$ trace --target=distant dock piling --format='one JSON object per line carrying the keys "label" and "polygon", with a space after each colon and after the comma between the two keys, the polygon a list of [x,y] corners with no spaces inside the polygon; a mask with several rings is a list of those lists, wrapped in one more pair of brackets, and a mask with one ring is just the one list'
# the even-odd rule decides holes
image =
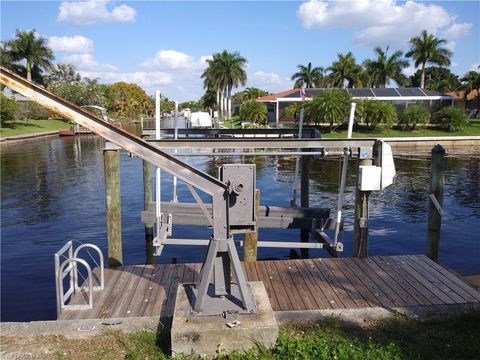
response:
{"label": "distant dock piling", "polygon": [[121,148],[110,142],[106,142],[103,152],[104,158],[105,195],[105,200],[107,227],[107,234],[109,266],[117,267],[123,265],[122,244],[121,209],[120,188],[120,158],[119,156]]}
{"label": "distant dock piling", "polygon": [[431,161],[430,184],[429,201],[428,224],[428,233],[426,254],[431,260],[438,261],[440,241],[440,232],[442,220],[442,211],[444,187],[445,157],[445,149],[440,145],[436,145],[431,152]]}
{"label": "distant dock piling", "polygon": [[[353,257],[365,258],[368,257],[368,228],[369,206],[369,199],[370,191],[360,191],[358,171],[357,171],[357,180],[355,194],[355,207],[354,224],[353,247]],[[361,159],[358,163],[358,169],[362,166],[372,165],[372,159]]]}
{"label": "distant dock piling", "polygon": [[[311,155],[306,155],[301,157],[301,168],[300,185],[301,189],[300,196],[300,206],[303,208],[308,208],[309,206],[310,191],[309,182],[310,175]],[[310,233],[311,229],[306,229],[302,228],[300,231],[301,242],[309,243]],[[309,258],[309,249],[303,248],[300,250],[302,258]]]}

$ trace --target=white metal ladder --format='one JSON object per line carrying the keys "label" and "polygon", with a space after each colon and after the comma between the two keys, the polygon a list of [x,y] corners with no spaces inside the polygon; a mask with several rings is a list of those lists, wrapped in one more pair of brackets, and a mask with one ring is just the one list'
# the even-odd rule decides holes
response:
{"label": "white metal ladder", "polygon": [[[103,290],[104,286],[104,261],[103,254],[99,247],[93,244],[82,244],[74,250],[72,241],[70,239],[58,252],[54,253],[55,267],[56,300],[57,304],[57,318],[63,309],[91,309],[93,306],[93,290]],[[88,289],[88,304],[80,304],[70,305],[66,304],[73,294],[83,289],[78,282],[79,277],[78,270],[78,264],[83,265],[87,271]],[[78,257],[79,251],[86,248],[90,248],[95,250],[99,256],[100,264],[100,285],[93,285],[93,281],[92,270],[87,261]],[[69,276],[69,286],[66,292],[64,290],[64,279]],[[66,258],[62,263],[61,258]]]}

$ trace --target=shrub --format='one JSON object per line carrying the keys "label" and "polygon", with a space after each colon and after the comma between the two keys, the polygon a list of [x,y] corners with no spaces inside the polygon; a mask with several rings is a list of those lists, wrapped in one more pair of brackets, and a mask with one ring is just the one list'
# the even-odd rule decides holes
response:
{"label": "shrub", "polygon": [[50,111],[44,107],[34,102],[21,102],[17,103],[17,107],[14,116],[16,120],[26,120],[33,119],[31,120],[46,119],[50,117]]}
{"label": "shrub", "polygon": [[467,126],[469,121],[467,116],[461,109],[450,107],[445,107],[440,110],[434,113],[432,119],[432,123],[436,124],[444,130],[451,132],[461,130]]}
{"label": "shrub", "polygon": [[330,131],[332,131],[334,125],[343,122],[348,115],[351,100],[351,96],[346,92],[342,90],[325,90],[305,104],[305,115],[306,119],[315,121],[315,125],[324,120],[330,124]]}
{"label": "shrub", "polygon": [[297,103],[291,103],[291,104],[287,106],[284,110],[284,113],[283,113],[285,117],[292,118],[295,122],[299,119],[301,107],[301,105]]}
{"label": "shrub", "polygon": [[241,120],[248,121],[252,121],[255,123],[265,124],[267,117],[267,109],[265,105],[256,101],[249,101],[242,105],[239,116]]}
{"label": "shrub", "polygon": [[374,130],[380,123],[390,124],[394,123],[397,118],[396,110],[393,104],[389,102],[376,100],[368,100],[364,102],[364,111],[365,121],[367,126],[370,130]]}
{"label": "shrub", "polygon": [[428,109],[422,105],[413,105],[400,113],[398,120],[398,125],[406,129],[414,130],[417,125],[422,125],[427,124],[430,118],[430,114]]}
{"label": "shrub", "polygon": [[0,93],[0,120],[2,123],[7,120],[13,120],[14,118],[15,108],[16,110],[17,105],[16,101],[12,98],[6,96],[2,93]]}

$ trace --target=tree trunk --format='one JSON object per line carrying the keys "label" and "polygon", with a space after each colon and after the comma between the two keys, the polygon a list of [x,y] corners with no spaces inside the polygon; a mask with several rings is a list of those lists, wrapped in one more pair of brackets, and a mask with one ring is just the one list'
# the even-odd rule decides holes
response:
{"label": "tree trunk", "polygon": [[216,105],[217,113],[217,117],[220,117],[220,88],[217,88],[216,95]]}
{"label": "tree trunk", "polygon": [[224,92],[223,88],[221,89],[220,90],[220,110],[219,117],[223,118],[224,114]]}
{"label": "tree trunk", "polygon": [[31,66],[30,62],[27,61],[27,79],[28,81],[32,81],[31,76]]}
{"label": "tree trunk", "polygon": [[227,107],[228,101],[227,102],[228,96],[228,89],[226,86],[224,89],[224,107],[225,116],[228,120],[229,119],[228,114],[228,105]]}
{"label": "tree trunk", "polygon": [[228,88],[228,101],[227,105],[228,109],[228,116],[230,120],[232,117],[232,110],[231,105],[232,107],[231,101],[232,85],[229,85]]}
{"label": "tree trunk", "polygon": [[422,89],[425,88],[425,63],[422,63],[421,72],[421,82],[420,86]]}

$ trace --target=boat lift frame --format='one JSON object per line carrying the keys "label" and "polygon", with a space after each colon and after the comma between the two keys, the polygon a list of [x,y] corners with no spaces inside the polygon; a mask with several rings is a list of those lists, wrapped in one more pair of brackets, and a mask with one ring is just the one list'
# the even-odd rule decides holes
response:
{"label": "boat lift frame", "polygon": [[206,258],[201,269],[200,280],[197,284],[197,291],[193,306],[195,312],[201,315],[209,299],[208,293],[210,277],[215,270],[214,284],[216,297],[227,295],[231,284],[230,269],[230,260],[238,285],[238,290],[244,310],[248,313],[254,313],[256,308],[252,293],[247,284],[246,280],[230,230],[229,217],[229,201],[230,185],[219,180],[162,151],[158,148],[136,136],[100,118],[72,103],[51,93],[43,88],[0,66],[0,82],[15,91],[77,123],[98,135],[162,169],[193,187],[203,191],[212,197],[213,212],[212,221],[213,234],[209,242]]}

